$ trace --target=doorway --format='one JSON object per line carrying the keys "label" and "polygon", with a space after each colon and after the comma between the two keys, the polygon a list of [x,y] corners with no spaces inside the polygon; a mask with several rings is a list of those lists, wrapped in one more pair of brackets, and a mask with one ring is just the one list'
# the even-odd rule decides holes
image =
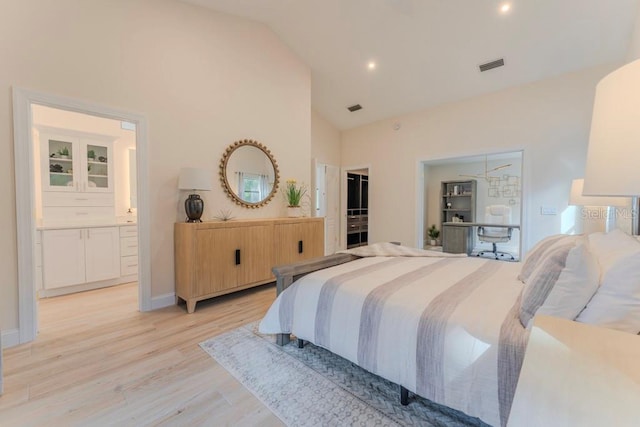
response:
{"label": "doorway", "polygon": [[358,168],[356,169],[346,169],[346,248],[348,249],[368,245],[369,203],[369,168]]}
{"label": "doorway", "polygon": [[32,121],[35,210],[33,214],[36,219],[36,292],[39,299],[128,283],[137,282],[137,231],[135,173],[135,164],[130,164],[136,149],[135,124],[38,105],[32,105]]}
{"label": "doorway", "polygon": [[418,217],[421,218],[419,241],[420,248],[464,253],[481,256],[494,256],[496,247],[481,238],[478,233],[479,226],[473,225],[466,226],[465,223],[484,225],[495,222],[489,215],[499,208],[504,212],[508,212],[508,218],[503,224],[515,225],[499,245],[500,252],[510,255],[504,259],[518,259],[522,253],[523,200],[523,151],[472,155],[453,158],[424,161],[420,163],[422,180],[422,190],[423,200]]}
{"label": "doorway", "polygon": [[[75,164],[69,158],[73,152],[71,141],[57,141],[61,138],[53,137],[49,146],[55,153],[39,153],[44,161],[44,154],[59,156],[51,164],[35,161],[34,111],[42,107],[83,114],[92,119],[103,118],[135,125],[134,138],[137,150],[135,169],[137,216],[137,241],[139,250],[137,267],[138,289],[138,306],[141,311],[151,310],[150,267],[150,241],[147,172],[148,168],[146,152],[147,142],[146,120],[143,116],[81,101],[41,93],[18,88],[13,88],[14,121],[14,139],[16,179],[16,196],[19,282],[18,287],[19,343],[31,342],[37,335],[37,293],[38,273],[37,269],[39,249],[36,229],[39,225],[36,216],[36,170],[40,173],[41,183],[47,182],[51,185],[68,186],[71,192],[73,188],[92,189],[98,194],[105,188],[108,174],[102,173],[108,169],[109,159],[101,144],[92,144],[86,141],[77,143],[85,150],[82,155],[76,150],[77,160]],[[48,218],[63,218],[64,214],[56,204],[64,204],[68,197],[49,196],[46,205],[54,215]],[[100,233],[80,230],[77,239],[94,237],[115,246],[120,244],[113,234],[106,238]],[[74,174],[80,167],[84,181],[63,178]],[[78,139],[88,136],[81,132],[75,135]],[[54,179],[49,175],[49,170],[58,173]],[[94,254],[94,260],[101,257]]]}

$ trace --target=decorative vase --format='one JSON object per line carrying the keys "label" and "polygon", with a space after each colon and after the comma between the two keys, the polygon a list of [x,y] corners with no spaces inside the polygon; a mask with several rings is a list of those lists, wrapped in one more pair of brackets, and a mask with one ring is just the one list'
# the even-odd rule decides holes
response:
{"label": "decorative vase", "polygon": [[185,209],[187,216],[186,222],[202,222],[200,218],[201,218],[203,211],[204,203],[198,194],[191,194],[185,201]]}
{"label": "decorative vase", "polygon": [[290,217],[301,217],[301,207],[299,206],[288,206],[287,209],[287,216]]}

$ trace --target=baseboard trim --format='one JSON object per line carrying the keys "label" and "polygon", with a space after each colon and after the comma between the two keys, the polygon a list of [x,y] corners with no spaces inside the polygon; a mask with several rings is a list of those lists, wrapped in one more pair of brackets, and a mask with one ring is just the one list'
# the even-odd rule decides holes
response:
{"label": "baseboard trim", "polygon": [[18,329],[11,329],[2,331],[1,336],[1,340],[0,340],[2,348],[7,348],[15,346],[20,344],[20,338]]}
{"label": "baseboard trim", "polygon": [[152,297],[151,306],[151,310],[154,310],[170,306],[177,304],[175,300],[176,297],[174,292],[154,297]]}

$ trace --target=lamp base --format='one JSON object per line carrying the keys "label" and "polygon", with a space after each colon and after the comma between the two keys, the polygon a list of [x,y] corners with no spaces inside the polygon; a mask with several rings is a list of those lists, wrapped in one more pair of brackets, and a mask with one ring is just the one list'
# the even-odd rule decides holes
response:
{"label": "lamp base", "polygon": [[203,213],[204,203],[198,194],[191,194],[185,201],[185,209],[187,217],[186,222],[191,223],[202,222],[200,219]]}

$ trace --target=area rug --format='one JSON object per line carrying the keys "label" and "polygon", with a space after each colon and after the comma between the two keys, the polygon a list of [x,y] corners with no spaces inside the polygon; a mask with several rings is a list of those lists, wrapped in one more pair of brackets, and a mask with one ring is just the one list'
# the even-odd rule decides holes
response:
{"label": "area rug", "polygon": [[414,426],[488,426],[478,419],[418,397],[411,394],[409,406],[402,406],[399,402],[399,387],[358,367],[352,363],[321,348],[308,343],[300,350],[294,342],[282,347],[276,345],[274,337],[259,334],[255,322],[200,343],[201,347],[235,377],[288,426],[341,426],[345,425]]}

